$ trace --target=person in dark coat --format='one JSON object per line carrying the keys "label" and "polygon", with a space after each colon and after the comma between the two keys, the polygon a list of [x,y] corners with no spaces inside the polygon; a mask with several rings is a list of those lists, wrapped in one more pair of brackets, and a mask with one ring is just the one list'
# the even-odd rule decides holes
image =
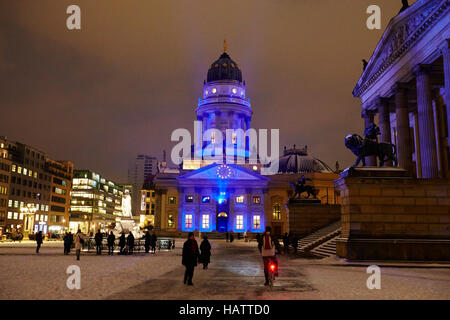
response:
{"label": "person in dark coat", "polygon": [[114,231],[110,231],[110,235],[109,233],[107,240],[108,248],[108,255],[113,255],[114,249],[115,240],[115,236],[113,232]]}
{"label": "person in dark coat", "polygon": [[229,237],[229,241],[231,244],[234,240],[234,236],[233,233],[230,233]]}
{"label": "person in dark coat", "polygon": [[69,238],[69,242],[68,249],[67,253],[70,254],[71,249],[72,245],[74,242],[74,236],[71,232],[70,230],[68,234]]}
{"label": "person in dark coat", "polygon": [[128,246],[129,255],[132,255],[133,254],[134,244],[134,236],[131,231],[127,238],[127,242]]}
{"label": "person in dark coat", "polygon": [[64,255],[68,255],[70,251],[70,247],[72,242],[71,235],[67,232],[66,232],[63,238],[64,246]]}
{"label": "person in dark coat", "polygon": [[258,245],[258,249],[260,253],[262,252],[263,240],[262,236],[260,235],[262,234],[257,233],[256,238]]}
{"label": "person in dark coat", "polygon": [[125,235],[123,232],[119,238],[119,243],[120,253],[118,254],[124,254],[124,250],[126,243]]}
{"label": "person in dark coat", "polygon": [[36,249],[36,253],[39,253],[39,250],[43,241],[43,238],[42,231],[38,231],[40,232],[36,233],[35,238],[37,245]]}
{"label": "person in dark coat", "polygon": [[285,233],[283,237],[283,247],[284,253],[289,253],[289,237],[288,233]]}
{"label": "person in dark coat", "polygon": [[195,240],[194,233],[190,232],[188,236],[188,240],[184,243],[183,247],[182,256],[182,264],[186,267],[184,278],[184,283],[189,285],[193,285],[192,281],[194,272],[195,266],[197,266],[197,262],[199,254],[199,251],[197,241]]}
{"label": "person in dark coat", "polygon": [[95,240],[96,248],[96,253],[97,255],[101,255],[102,246],[103,236],[99,229],[95,235],[94,240]]}
{"label": "person in dark coat", "polygon": [[156,253],[157,237],[154,231],[151,236],[151,246],[153,253]]}
{"label": "person in dark coat", "polygon": [[208,265],[210,262],[211,250],[211,246],[209,241],[208,240],[207,236],[204,236],[203,239],[204,239],[201,244],[200,247],[200,255],[199,262],[203,264],[203,269],[208,269]]}
{"label": "person in dark coat", "polygon": [[229,232],[226,232],[226,242],[230,241],[229,240]]}
{"label": "person in dark coat", "polygon": [[149,232],[150,231],[147,231],[144,237],[145,241],[145,251],[147,254],[150,250],[151,242],[151,238],[152,238]]}

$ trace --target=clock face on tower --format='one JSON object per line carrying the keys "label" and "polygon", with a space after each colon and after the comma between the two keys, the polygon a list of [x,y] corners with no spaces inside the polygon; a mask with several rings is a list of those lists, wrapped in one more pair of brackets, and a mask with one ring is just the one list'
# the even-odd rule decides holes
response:
{"label": "clock face on tower", "polygon": [[232,173],[232,169],[229,166],[225,165],[220,165],[217,169],[217,174],[218,178],[223,179],[228,179],[230,178]]}

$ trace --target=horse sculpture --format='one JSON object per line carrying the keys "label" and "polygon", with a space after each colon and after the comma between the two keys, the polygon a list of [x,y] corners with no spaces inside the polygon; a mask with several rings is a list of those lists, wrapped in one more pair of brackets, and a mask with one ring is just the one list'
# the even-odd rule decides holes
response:
{"label": "horse sculpture", "polygon": [[309,185],[305,185],[301,183],[297,182],[298,183],[290,183],[290,185],[293,189],[295,193],[293,197],[294,198],[301,198],[301,194],[305,192],[307,193],[307,200],[312,195],[313,199],[317,197],[318,190],[314,188],[315,187]]}
{"label": "horse sculpture", "polygon": [[380,166],[383,166],[385,161],[389,161],[390,160],[394,161],[396,167],[398,164],[397,153],[395,145],[388,143],[379,143],[368,138],[364,139],[357,134],[350,134],[345,137],[345,146],[353,152],[357,157],[357,158],[353,167],[359,166],[361,160],[364,167],[366,165],[365,161],[365,157],[372,156],[377,156],[380,162]]}

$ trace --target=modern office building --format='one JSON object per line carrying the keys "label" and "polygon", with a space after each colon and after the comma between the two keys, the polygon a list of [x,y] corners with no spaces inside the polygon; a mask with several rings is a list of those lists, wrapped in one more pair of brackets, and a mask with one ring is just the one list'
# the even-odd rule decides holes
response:
{"label": "modern office building", "polygon": [[89,170],[74,170],[73,175],[71,198],[70,217],[69,227],[72,232],[76,232],[79,228],[85,233],[92,233],[98,229],[105,231],[107,226],[114,222],[119,221],[122,214],[121,204],[122,206],[123,187],[107,179],[96,173]]}
{"label": "modern office building", "polygon": [[11,159],[11,174],[7,213],[5,227],[5,232],[22,232],[26,238],[28,234],[41,231],[45,234],[48,230],[48,222],[50,205],[51,183],[51,175],[45,170],[45,161],[46,157],[45,153],[35,148],[25,144],[5,139],[4,143]]}
{"label": "modern office building", "polygon": [[158,161],[156,157],[148,156],[150,155],[140,154],[133,159],[129,162],[128,171],[128,180],[127,185],[131,186],[129,189],[131,194],[132,200],[132,214],[138,216],[140,213],[140,206],[141,190],[143,185],[145,181],[148,177],[156,174],[158,165]]}
{"label": "modern office building", "polygon": [[7,148],[7,144],[6,139],[0,137],[0,239],[3,235],[5,230],[6,224],[7,211],[8,197],[10,185],[10,176],[11,162]]}
{"label": "modern office building", "polygon": [[50,212],[48,227],[49,232],[53,235],[62,235],[69,227],[71,191],[72,189],[73,167],[73,163],[69,161],[57,161],[47,158],[45,167],[47,172],[51,177],[51,185]]}

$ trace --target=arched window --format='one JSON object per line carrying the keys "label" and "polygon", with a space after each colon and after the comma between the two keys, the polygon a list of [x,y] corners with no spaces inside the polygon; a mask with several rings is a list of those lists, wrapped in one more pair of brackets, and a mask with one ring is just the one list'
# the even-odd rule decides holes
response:
{"label": "arched window", "polygon": [[273,206],[273,220],[281,220],[281,212],[280,205],[279,203],[275,203]]}

